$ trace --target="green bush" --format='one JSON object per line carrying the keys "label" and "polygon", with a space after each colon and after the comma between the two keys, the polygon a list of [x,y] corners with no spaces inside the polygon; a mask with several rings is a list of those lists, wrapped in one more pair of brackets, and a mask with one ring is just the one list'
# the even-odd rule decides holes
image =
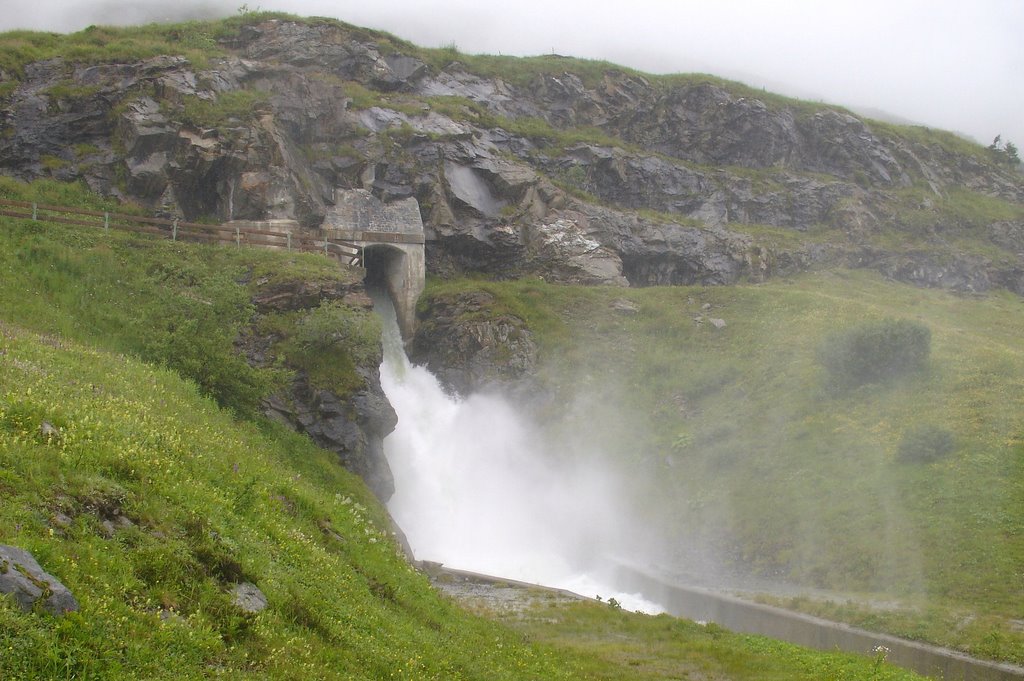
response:
{"label": "green bush", "polygon": [[926,363],[930,352],[931,332],[927,326],[909,320],[885,319],[880,321],[868,322],[828,335],[818,349],[818,359],[827,372],[830,386],[836,388],[850,388],[869,383],[883,382],[892,378],[922,369]]}
{"label": "green bush", "polygon": [[913,427],[904,432],[898,448],[898,459],[903,462],[910,463],[926,463],[937,460],[947,455],[955,449],[955,436],[950,430],[933,424],[925,424]]}
{"label": "green bush", "polygon": [[314,386],[335,391],[340,396],[363,387],[363,381],[357,368],[378,365],[382,360],[380,342],[381,327],[378,318],[371,312],[355,309],[339,302],[329,302],[312,311],[297,321],[285,323],[286,333],[290,336],[282,345],[287,364],[305,370]]}

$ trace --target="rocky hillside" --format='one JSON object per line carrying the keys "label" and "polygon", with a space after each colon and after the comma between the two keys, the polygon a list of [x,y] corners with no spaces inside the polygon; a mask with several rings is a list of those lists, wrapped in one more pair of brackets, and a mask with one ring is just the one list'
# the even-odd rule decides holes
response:
{"label": "rocky hillside", "polygon": [[985,149],[943,132],[867,121],[835,107],[790,100],[708,76],[651,77],[616,66],[555,56],[527,59],[469,56],[452,49],[429,50],[343,23],[266,14],[249,14],[222,22],[118,30],[92,27],[72,36],[8,33],[0,69],[0,172],[23,179],[82,180],[95,191],[190,220],[294,218],[309,229],[323,224],[339,189],[366,188],[383,201],[416,197],[428,236],[428,270],[440,274],[476,271],[503,278],[529,274],[563,282],[643,285],[756,281],[824,265],[871,267],[900,280],[968,292],[1004,287],[1024,294],[1024,178]]}

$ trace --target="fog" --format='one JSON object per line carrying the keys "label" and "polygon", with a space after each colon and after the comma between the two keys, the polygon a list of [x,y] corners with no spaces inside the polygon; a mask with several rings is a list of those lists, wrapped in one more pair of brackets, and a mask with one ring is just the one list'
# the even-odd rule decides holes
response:
{"label": "fog", "polygon": [[[863,110],[869,114],[961,132],[987,145],[997,133],[1005,139],[1024,144],[1024,88],[1018,87],[1024,67],[1024,43],[1019,36],[1024,20],[1024,4],[1017,0],[838,0],[826,3],[815,0],[732,0],[728,2],[639,0],[629,3],[594,1],[488,3],[466,0],[379,0],[370,4],[324,0],[259,0],[245,4],[248,9],[277,10],[303,15],[328,16],[384,30],[428,47],[454,44],[464,51],[522,55],[555,53],[608,60],[655,73],[700,71],[740,80],[752,86]],[[73,31],[92,24],[126,24],[234,14],[244,6],[237,0],[167,3],[160,0],[38,0],[31,4],[2,0],[0,29],[22,28]]]}

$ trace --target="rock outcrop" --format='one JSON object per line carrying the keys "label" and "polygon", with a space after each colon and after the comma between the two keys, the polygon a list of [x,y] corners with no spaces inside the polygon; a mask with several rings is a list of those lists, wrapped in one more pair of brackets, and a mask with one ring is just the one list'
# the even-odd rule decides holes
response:
{"label": "rock outcrop", "polygon": [[[291,219],[315,229],[332,211],[338,189],[365,189],[385,203],[415,197],[421,208],[428,244],[428,269],[439,274],[475,271],[502,278],[531,274],[562,282],[645,285],[731,282],[769,277],[825,264],[872,267],[906,281],[967,291],[1007,285],[1020,291],[1023,178],[975,147],[944,133],[894,128],[828,106],[788,100],[706,76],[646,77],[610,67],[600,70],[554,56],[529,73],[504,77],[474,73],[473,59],[426,61],[389,37],[325,20],[254,20],[225,33],[202,67],[176,54],[129,62],[81,63],[59,58],[27,63],[0,94],[0,172],[23,178],[82,179],[95,189],[184,219]],[[963,231],[996,254],[948,265],[955,253],[950,237]],[[963,210],[975,201],[1002,202],[996,210]],[[917,254],[928,252],[935,265],[926,265]]]}
{"label": "rock outcrop", "polygon": [[[306,434],[321,447],[337,454],[342,465],[362,477],[381,500],[386,501],[394,493],[394,481],[383,451],[383,439],[395,428],[397,417],[380,386],[379,360],[357,368],[363,387],[353,392],[340,395],[331,390],[314,386],[306,372],[295,367],[294,377],[285,390],[271,396],[264,404],[264,414]],[[340,301],[351,307],[369,309],[373,305],[361,282],[325,281],[299,281],[273,282],[268,281],[259,286],[252,300],[258,314],[307,311],[332,301]],[[281,339],[271,334],[254,333],[239,343],[251,362],[259,366],[267,366],[276,362],[275,343]],[[260,327],[257,319],[252,328]]]}
{"label": "rock outcrop", "polygon": [[[202,60],[174,54],[122,60],[53,57],[4,66],[0,74],[0,173],[27,180],[42,178],[84,182],[96,192],[142,206],[163,217],[218,221],[287,219],[310,231],[331,226],[353,212],[344,202],[353,189],[388,207],[418,206],[425,231],[427,270],[437,276],[480,272],[497,279],[530,275],[561,283],[631,286],[698,284],[717,285],[756,281],[825,266],[869,267],[897,280],[972,294],[1003,286],[1024,296],[1024,179],[983,149],[944,133],[879,124],[831,106],[789,100],[707,76],[650,77],[551,55],[497,76],[473,58],[415,49],[390,37],[327,20],[266,19],[260,16],[193,37],[211,46]],[[533,371],[537,350],[522,321],[471,295],[436,298],[424,314],[411,351],[457,392],[516,385]],[[265,405],[266,413],[306,433],[364,478],[383,500],[394,488],[381,443],[396,419],[381,389],[376,366],[359,367],[363,388],[342,395],[316,386],[304,372]],[[332,300],[359,307],[370,303],[358,285],[289,282],[261,287],[253,302],[259,314],[307,310]],[[273,363],[275,338],[255,333],[239,343],[253,363]],[[182,39],[168,28],[167,45]]]}
{"label": "rock outcrop", "polygon": [[329,390],[313,387],[305,373],[299,372],[286,394],[271,396],[264,408],[268,416],[284,422],[307,434],[319,446],[337,454],[342,465],[362,478],[379,499],[385,502],[394,494],[394,481],[383,450],[383,438],[391,432],[397,423],[397,416],[381,389],[379,371],[375,368],[364,368],[360,370],[366,386],[353,394],[340,396]]}
{"label": "rock outcrop", "polygon": [[412,360],[427,367],[448,390],[462,395],[498,388],[507,393],[515,393],[520,384],[528,383],[536,367],[538,349],[523,319],[507,313],[494,313],[494,297],[480,290],[452,295],[432,297],[427,308],[422,313],[410,351]]}
{"label": "rock outcrop", "polygon": [[7,545],[0,545],[0,594],[9,594],[22,610],[30,611],[38,604],[45,611],[55,616],[79,610],[79,604],[69,590],[55,577],[45,572],[30,553],[20,548]]}

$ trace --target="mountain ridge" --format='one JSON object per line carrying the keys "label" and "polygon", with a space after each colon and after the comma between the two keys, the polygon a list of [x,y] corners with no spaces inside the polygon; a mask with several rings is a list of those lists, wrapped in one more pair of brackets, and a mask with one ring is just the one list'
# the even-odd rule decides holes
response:
{"label": "mountain ridge", "polygon": [[[607,63],[552,56],[525,58],[462,55],[453,47],[429,50],[387,35],[330,20],[251,14],[220,22],[124,29],[91,28],[68,37],[74,47],[35,49],[42,60],[32,60],[26,47],[0,67],[4,134],[0,136],[0,169],[23,180],[45,177],[85,181],[93,190],[187,219],[294,218],[309,229],[320,225],[338,190],[364,188],[385,201],[413,196],[419,201],[428,239],[428,269],[439,274],[477,272],[500,277],[535,275],[569,283],[657,284],[734,283],[833,265],[874,268],[893,278],[968,292],[1001,287],[1024,293],[1024,268],[1018,244],[1024,229],[1024,180],[982,148],[948,133],[863,120],[842,108],[794,100],[705,75],[651,76]],[[14,41],[46,42],[41,35],[17,33]]]}

